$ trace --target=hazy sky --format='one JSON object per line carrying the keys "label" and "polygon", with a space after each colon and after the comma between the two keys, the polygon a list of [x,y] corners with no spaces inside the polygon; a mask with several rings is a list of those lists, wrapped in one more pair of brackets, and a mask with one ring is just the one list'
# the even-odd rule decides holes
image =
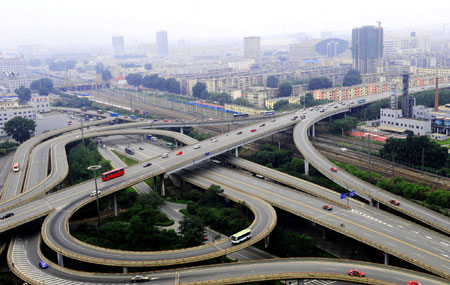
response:
{"label": "hazy sky", "polygon": [[239,38],[250,35],[263,35],[285,34],[301,32],[317,34],[321,31],[333,31],[337,34],[350,34],[353,27],[364,25],[374,25],[379,18],[385,30],[410,29],[420,30],[427,29],[442,29],[443,23],[450,22],[450,0],[430,0],[426,1],[410,0],[290,0],[227,0],[223,1],[209,0],[149,0],[145,1],[131,0],[123,1],[103,0],[1,0],[0,19],[0,48],[9,48],[21,44],[72,45],[82,46],[99,45],[111,45],[111,35],[124,35],[126,45],[133,45],[140,42],[155,42],[155,32],[161,29],[167,30],[170,43],[184,37],[186,43],[210,39],[218,40],[222,39]]}

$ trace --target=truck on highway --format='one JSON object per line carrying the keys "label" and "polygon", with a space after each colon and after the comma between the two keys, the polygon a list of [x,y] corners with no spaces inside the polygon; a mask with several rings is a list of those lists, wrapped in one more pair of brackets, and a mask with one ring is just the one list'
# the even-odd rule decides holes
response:
{"label": "truck on highway", "polygon": [[118,117],[119,115],[117,113],[111,112],[110,115],[112,117]]}
{"label": "truck on highway", "polygon": [[136,120],[137,118],[137,116],[135,115],[130,115],[130,119]]}
{"label": "truck on highway", "polygon": [[152,136],[151,134],[147,134],[146,137],[147,139],[151,140]]}
{"label": "truck on highway", "polygon": [[98,109],[97,112],[97,114],[104,114],[104,111],[100,109]]}
{"label": "truck on highway", "polygon": [[361,99],[357,100],[357,103],[365,103],[366,101],[366,99]]}

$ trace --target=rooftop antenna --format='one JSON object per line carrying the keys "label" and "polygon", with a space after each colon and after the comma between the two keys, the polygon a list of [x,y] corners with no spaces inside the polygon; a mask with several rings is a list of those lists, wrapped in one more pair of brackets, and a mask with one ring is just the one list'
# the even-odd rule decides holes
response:
{"label": "rooftop antenna", "polygon": [[381,21],[379,18],[378,21],[375,22],[377,23],[379,28],[381,27]]}

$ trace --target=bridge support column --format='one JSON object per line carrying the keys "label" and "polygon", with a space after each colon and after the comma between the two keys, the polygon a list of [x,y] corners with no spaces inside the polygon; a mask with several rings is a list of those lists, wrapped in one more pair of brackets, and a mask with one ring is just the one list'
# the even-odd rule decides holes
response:
{"label": "bridge support column", "polygon": [[315,124],[314,124],[311,126],[312,132],[311,136],[315,137]]}
{"label": "bridge support column", "polygon": [[114,216],[118,216],[117,202],[116,199],[116,193],[114,193],[113,196],[113,204],[114,212]]}
{"label": "bridge support column", "polygon": [[64,267],[63,256],[61,254],[57,253],[57,259],[58,265]]}
{"label": "bridge support column", "polygon": [[165,194],[165,185],[164,183],[165,175],[164,173],[160,175],[161,179],[161,194],[164,198]]}
{"label": "bridge support column", "polygon": [[305,171],[305,175],[309,176],[309,164],[308,160],[305,159],[304,162]]}
{"label": "bridge support column", "polygon": [[264,236],[264,242],[265,248],[268,248],[269,244],[269,236],[268,234],[265,238]]}
{"label": "bridge support column", "polygon": [[141,141],[142,143],[144,140],[144,135],[140,135]]}
{"label": "bridge support column", "polygon": [[304,279],[298,279],[297,282],[298,285],[303,285],[304,283]]}
{"label": "bridge support column", "polygon": [[384,253],[384,263],[385,265],[389,265],[389,254],[385,252]]}
{"label": "bridge support column", "polygon": [[183,132],[183,128],[181,126],[180,129],[180,133],[183,134],[185,134]]}
{"label": "bridge support column", "polygon": [[127,267],[123,267],[123,273],[128,273],[128,268]]}
{"label": "bridge support column", "polygon": [[239,157],[239,151],[237,146],[235,149],[235,157]]}

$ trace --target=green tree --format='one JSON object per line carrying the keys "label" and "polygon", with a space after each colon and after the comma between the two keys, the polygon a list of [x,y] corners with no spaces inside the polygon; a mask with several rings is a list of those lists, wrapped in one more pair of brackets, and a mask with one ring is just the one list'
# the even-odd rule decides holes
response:
{"label": "green tree", "polygon": [[342,119],[335,120],[331,123],[330,127],[332,132],[337,133],[346,132],[356,128],[358,121],[355,117],[348,116]]}
{"label": "green tree", "polygon": [[239,98],[234,99],[233,104],[244,106],[251,106],[251,104],[248,100],[247,98],[243,97],[237,97]]}
{"label": "green tree", "polygon": [[21,143],[29,139],[34,132],[36,127],[36,123],[32,120],[21,117],[15,117],[5,123],[3,129],[8,135],[8,136],[12,136],[17,142]]}
{"label": "green tree", "polygon": [[40,96],[47,96],[49,93],[49,89],[45,87],[43,87],[38,90]]}
{"label": "green tree", "polygon": [[269,77],[268,75],[267,81],[266,83],[267,87],[273,88],[277,88],[278,86],[278,81],[277,77],[276,77],[272,75],[270,75]]}
{"label": "green tree", "polygon": [[186,216],[183,216],[183,218],[180,222],[180,232],[183,237],[183,241],[186,246],[200,245],[203,244],[203,239],[205,230],[203,224],[197,219],[193,219]]}
{"label": "green tree", "polygon": [[350,69],[345,75],[343,81],[343,86],[348,86],[357,85],[362,83],[362,79],[359,71],[354,69]]}
{"label": "green tree", "polygon": [[305,94],[304,101],[305,106],[308,107],[314,106],[314,97],[312,92],[309,92]]}
{"label": "green tree", "polygon": [[330,88],[332,87],[332,83],[328,78],[324,77],[321,77],[317,78],[312,78],[309,83],[308,85],[308,89],[311,90],[323,89]]}
{"label": "green tree", "polygon": [[152,70],[152,64],[150,63],[146,63],[144,66],[145,69],[148,70]]}
{"label": "green tree", "polygon": [[28,88],[23,87],[25,86],[20,86],[19,88],[14,90],[14,92],[18,95],[20,104],[24,104],[31,100],[31,90]]}
{"label": "green tree", "polygon": [[112,75],[110,70],[103,70],[101,74],[102,74],[102,78],[103,82],[108,82],[112,79]]}
{"label": "green tree", "polygon": [[291,96],[293,89],[291,84],[287,82],[285,82],[281,84],[278,91],[278,97],[287,97]]}
{"label": "green tree", "polygon": [[165,84],[165,90],[166,90],[171,93],[179,94],[181,93],[181,89],[180,84],[175,78],[169,78],[165,81],[164,86]]}
{"label": "green tree", "polygon": [[41,88],[45,88],[49,91],[47,92],[52,92],[53,90],[53,83],[50,79],[46,78],[44,78],[37,80],[33,81],[30,85],[30,89],[33,90],[39,91]]}
{"label": "green tree", "polygon": [[137,87],[142,84],[143,79],[141,75],[136,73],[131,73],[126,76],[127,84],[132,85],[136,87]]}
{"label": "green tree", "polygon": [[206,90],[206,84],[202,82],[198,82],[193,86],[192,91],[193,93],[193,97],[202,98],[204,97]]}
{"label": "green tree", "polygon": [[273,108],[275,109],[273,110],[279,110],[288,105],[289,103],[289,101],[287,100],[281,100],[279,101],[278,101],[275,103]]}

